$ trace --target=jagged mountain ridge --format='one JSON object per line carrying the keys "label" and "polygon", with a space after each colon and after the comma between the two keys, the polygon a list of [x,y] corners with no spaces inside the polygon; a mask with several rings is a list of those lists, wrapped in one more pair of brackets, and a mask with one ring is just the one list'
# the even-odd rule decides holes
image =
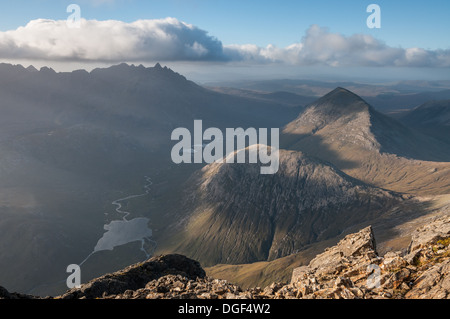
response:
{"label": "jagged mountain ridge", "polygon": [[449,191],[450,187],[449,177],[450,173],[450,156],[447,144],[428,136],[422,134],[376,111],[362,99],[348,90],[341,88],[337,88],[310,105],[293,121],[284,127],[281,146],[290,149],[303,151],[308,154],[330,162],[351,176],[373,185],[401,192],[416,193],[427,193],[440,192],[444,194]]}
{"label": "jagged mountain ridge", "polygon": [[[25,118],[37,115],[33,110],[38,110],[42,114],[38,119],[44,121],[47,117],[47,122],[68,125],[82,121],[84,124],[91,123],[122,127],[128,123],[123,123],[125,117],[135,125],[142,125],[174,128],[187,124],[194,119],[202,119],[218,126],[230,125],[233,118],[235,125],[259,126],[272,123],[264,117],[272,117],[272,121],[284,118],[279,124],[287,120],[295,109],[275,102],[261,101],[233,96],[205,89],[170,69],[159,64],[154,67],[135,66],[124,63],[106,68],[99,68],[88,72],[84,70],[58,73],[48,68],[43,68],[39,71],[31,71],[21,66],[14,66],[7,64],[0,64],[0,93],[3,98],[1,104],[3,112],[17,112]],[[275,116],[275,108],[281,108],[285,111]],[[47,111],[51,111],[53,116],[48,116]]]}

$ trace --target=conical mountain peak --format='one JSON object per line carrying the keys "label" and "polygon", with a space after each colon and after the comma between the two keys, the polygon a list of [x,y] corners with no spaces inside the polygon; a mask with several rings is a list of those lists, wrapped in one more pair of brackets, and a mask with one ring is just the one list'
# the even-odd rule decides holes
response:
{"label": "conical mountain peak", "polygon": [[367,132],[371,124],[371,119],[373,111],[371,107],[361,98],[357,95],[346,89],[338,87],[321,98],[311,104],[301,113],[297,119],[290,123],[285,128],[284,133],[289,134],[302,135],[302,136],[314,134],[322,129],[331,125],[334,131],[341,133],[353,130],[353,132]]}
{"label": "conical mountain peak", "polygon": [[356,98],[361,99],[359,96],[349,90],[342,87],[337,87],[332,91],[327,94],[328,95],[335,95],[333,96],[340,95],[345,95],[347,96]]}
{"label": "conical mountain peak", "polygon": [[338,87],[315,102],[311,106],[320,111],[330,112],[333,114],[348,114],[348,112],[356,112],[365,111],[369,110],[370,106],[360,97],[354,93],[342,87]]}
{"label": "conical mountain peak", "polygon": [[25,69],[28,70],[30,72],[38,72],[38,70],[32,65],[29,66]]}

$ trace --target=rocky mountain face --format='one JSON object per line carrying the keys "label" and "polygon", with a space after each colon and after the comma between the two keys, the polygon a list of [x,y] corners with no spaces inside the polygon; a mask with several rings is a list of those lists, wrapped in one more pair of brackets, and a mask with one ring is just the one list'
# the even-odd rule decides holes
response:
{"label": "rocky mountain face", "polygon": [[[379,256],[376,249],[376,241],[370,226],[356,233],[348,235],[337,244],[318,255],[308,265],[294,269],[290,283],[273,283],[264,288],[256,287],[243,290],[238,286],[223,280],[207,277],[198,262],[180,255],[166,255],[152,258],[146,262],[130,266],[125,269],[93,280],[54,298],[71,299],[92,299],[96,298],[113,299],[303,299],[431,299],[441,299],[450,298],[450,216],[442,215],[427,225],[414,230],[409,248],[405,251],[389,252],[383,256]],[[0,299],[38,298],[33,296],[11,293],[0,287]]]}
{"label": "rocky mountain face", "polygon": [[291,286],[300,291],[300,296],[304,298],[397,298],[417,299],[422,298],[428,299],[433,298],[439,299],[450,298],[450,216],[442,216],[429,224],[418,229],[412,234],[412,240],[407,252],[389,252],[382,256],[378,256],[374,238],[371,227],[362,230],[358,233],[347,236],[335,246],[327,250],[311,261],[309,265],[298,268],[294,270],[291,282]]}
{"label": "rocky mountain face", "polygon": [[362,99],[348,90],[341,88],[337,88],[308,106],[296,119],[284,127],[281,146],[293,150],[299,150],[332,163],[349,175],[376,186],[396,191],[417,194],[444,194],[449,192],[448,176],[450,176],[450,152],[447,144],[430,136],[424,135],[376,111]]}
{"label": "rocky mountain face", "polygon": [[280,150],[279,157],[279,171],[273,175],[260,175],[260,164],[238,164],[214,163],[207,166],[193,176],[186,186],[187,191],[181,215],[184,219],[177,229],[175,239],[180,244],[172,250],[199,260],[206,265],[214,265],[220,263],[235,264],[276,259],[294,253],[309,244],[339,235],[348,227],[377,216],[402,200],[401,196],[391,192],[369,186],[350,177],[328,163],[313,159],[300,152]]}

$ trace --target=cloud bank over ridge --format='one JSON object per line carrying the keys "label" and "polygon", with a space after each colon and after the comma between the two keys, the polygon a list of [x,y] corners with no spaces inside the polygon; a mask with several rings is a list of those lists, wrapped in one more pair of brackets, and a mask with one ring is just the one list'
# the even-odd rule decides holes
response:
{"label": "cloud bank over ridge", "polygon": [[337,33],[331,33],[328,29],[313,25],[308,29],[300,42],[281,48],[271,45],[260,47],[252,44],[242,45],[226,45],[200,28],[173,18],[152,20],[140,20],[130,23],[113,20],[100,21],[82,19],[80,28],[69,28],[65,20],[50,20],[40,19],[31,21],[25,26],[12,31],[0,32],[0,59],[21,59],[46,61],[99,62],[118,62],[189,61],[240,62],[258,64],[274,63],[305,66],[320,65],[337,67],[344,66],[411,67],[450,67],[450,50],[427,50],[420,48],[394,48],[369,35],[359,34],[347,36]]}

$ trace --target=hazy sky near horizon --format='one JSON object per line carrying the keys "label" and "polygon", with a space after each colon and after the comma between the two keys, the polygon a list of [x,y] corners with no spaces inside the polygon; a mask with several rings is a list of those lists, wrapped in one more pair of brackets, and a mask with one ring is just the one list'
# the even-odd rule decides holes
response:
{"label": "hazy sky near horizon", "polygon": [[[69,1],[33,0],[0,1],[0,62],[24,61],[58,65],[133,62],[152,63],[156,61],[171,63],[196,62],[200,65],[211,64],[224,66],[237,63],[241,66],[273,65],[273,70],[288,66],[299,67],[356,68],[419,68],[433,70],[440,74],[450,67],[450,18],[450,0],[410,1],[374,0],[370,1],[339,0],[294,1],[246,0],[74,0]],[[381,28],[370,29],[366,23],[368,17],[367,6],[374,3],[381,7]],[[71,13],[66,12],[67,6],[72,3],[80,6],[81,28],[68,28],[66,22]]]}

